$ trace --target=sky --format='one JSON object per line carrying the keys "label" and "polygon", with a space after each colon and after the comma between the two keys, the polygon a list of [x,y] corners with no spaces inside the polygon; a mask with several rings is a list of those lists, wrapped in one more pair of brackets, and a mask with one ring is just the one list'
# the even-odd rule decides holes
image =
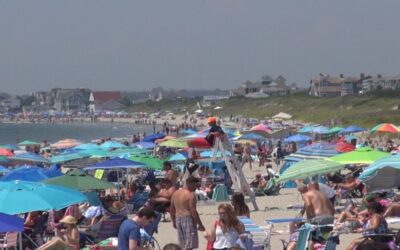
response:
{"label": "sky", "polygon": [[283,74],[289,83],[294,82],[301,86],[306,86],[311,78],[319,73],[352,75],[367,74],[393,75],[400,73],[400,1],[396,0],[290,0],[241,0],[120,0],[116,1],[102,0],[39,0],[33,1],[8,0],[0,2],[0,92],[22,94],[59,87],[66,88],[84,87],[96,90],[115,90],[140,91],[159,86],[177,89],[233,89],[248,80],[256,81],[266,74],[275,77]]}

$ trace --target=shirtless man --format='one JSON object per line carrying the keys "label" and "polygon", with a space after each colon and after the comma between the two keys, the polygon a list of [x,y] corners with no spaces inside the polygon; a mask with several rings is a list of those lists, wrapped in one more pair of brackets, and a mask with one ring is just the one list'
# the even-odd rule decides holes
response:
{"label": "shirtless man", "polygon": [[170,206],[172,196],[176,190],[177,192],[177,188],[173,185],[172,184],[171,180],[167,179],[164,179],[161,184],[162,187],[155,198],[154,197],[152,201],[154,204],[155,210],[159,212],[165,212],[165,208],[169,206]]}
{"label": "shirtless man", "polygon": [[170,162],[167,161],[163,163],[163,170],[167,172],[166,173],[165,179],[169,179],[172,183],[173,186],[175,186],[177,185],[177,181],[179,174],[173,168],[172,170],[172,166]]}
{"label": "shirtless man", "polygon": [[171,204],[171,212],[170,210],[171,218],[173,223],[173,227],[177,229],[179,242],[182,248],[182,249],[189,250],[198,248],[199,244],[197,230],[201,231],[205,231],[205,228],[202,223],[198,213],[196,209],[196,197],[194,192],[199,186],[200,182],[196,177],[190,176],[186,181],[186,187],[175,192],[172,197]]}
{"label": "shirtless man", "polygon": [[319,191],[319,186],[317,182],[313,182],[308,185],[308,191],[303,194],[304,206],[307,218],[311,224],[321,225],[332,224],[334,220],[333,216],[335,212],[333,205],[330,201],[323,193]]}

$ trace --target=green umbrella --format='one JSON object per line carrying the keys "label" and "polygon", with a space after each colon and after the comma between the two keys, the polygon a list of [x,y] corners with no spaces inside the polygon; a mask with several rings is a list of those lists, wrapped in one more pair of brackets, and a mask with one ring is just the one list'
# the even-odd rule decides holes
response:
{"label": "green umbrella", "polygon": [[71,153],[69,154],[57,155],[50,158],[51,163],[59,163],[66,162],[74,160],[76,160],[86,158],[91,156],[89,154],[81,153]]}
{"label": "green umbrella", "polygon": [[7,162],[8,161],[7,157],[3,156],[0,156],[0,162]]}
{"label": "green umbrella", "polygon": [[373,150],[372,148],[368,147],[364,147],[357,149],[354,151],[347,153],[340,154],[330,158],[329,159],[336,162],[344,164],[370,164],[382,158],[390,155],[391,154],[385,152]]}
{"label": "green umbrella", "polygon": [[163,166],[164,161],[153,157],[151,156],[143,156],[135,155],[130,157],[129,156],[129,160],[138,162],[142,163],[146,165],[151,169],[156,170],[160,170],[164,167]]}
{"label": "green umbrella", "polygon": [[330,129],[329,132],[330,133],[337,133],[343,130],[343,128],[341,127],[334,127]]}
{"label": "green umbrella", "polygon": [[88,175],[84,171],[77,169],[70,171],[65,175],[48,179],[43,181],[45,183],[62,186],[75,189],[82,190],[87,190],[104,189],[115,188],[114,184],[106,181],[103,181]]}
{"label": "green umbrella", "polygon": [[25,146],[40,145],[40,143],[38,142],[26,140],[25,141],[18,143],[18,145]]}
{"label": "green umbrella", "polygon": [[278,181],[282,182],[291,180],[300,179],[316,175],[328,173],[337,171],[345,167],[345,165],[332,161],[327,160],[323,160],[317,159],[319,160],[306,160],[296,163],[291,166],[279,177]]}
{"label": "green umbrella", "polygon": [[162,146],[176,148],[183,148],[188,147],[188,145],[187,141],[186,141],[179,139],[170,139],[172,140],[168,140],[160,143],[159,145]]}

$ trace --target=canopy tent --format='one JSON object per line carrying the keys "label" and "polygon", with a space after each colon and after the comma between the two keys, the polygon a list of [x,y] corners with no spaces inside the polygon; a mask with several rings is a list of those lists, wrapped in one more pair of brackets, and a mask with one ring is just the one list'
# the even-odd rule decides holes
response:
{"label": "canopy tent", "polygon": [[348,153],[345,153],[329,158],[333,161],[340,162],[338,163],[345,164],[370,164],[382,158],[390,155],[389,153],[373,150],[372,148],[368,147],[362,147],[364,148],[360,148]]}
{"label": "canopy tent", "polygon": [[282,112],[281,112],[277,114],[272,117],[273,119],[277,119],[288,120],[292,119],[292,115]]}
{"label": "canopy tent", "polygon": [[96,164],[83,168],[86,170],[101,169],[123,169],[138,168],[142,168],[146,165],[140,162],[137,162],[125,159],[115,158],[114,159],[110,159]]}
{"label": "canopy tent", "polygon": [[345,167],[346,165],[335,162],[327,160],[306,160],[294,164],[284,172],[280,175],[278,181],[282,182],[290,180],[303,179],[307,177],[324,174],[337,171]]}
{"label": "canopy tent", "polygon": [[8,182],[0,182],[0,212],[12,215],[25,213],[35,211],[42,211],[59,210],[68,206],[80,203],[86,200],[86,197],[78,191],[60,186],[50,185],[44,183],[38,182],[14,181]]}
{"label": "canopy tent", "polygon": [[383,189],[396,188],[400,187],[400,155],[398,154],[383,158],[375,162],[368,167],[363,171],[359,177],[359,179],[367,185],[369,191],[375,191],[373,190]]}
{"label": "canopy tent", "polygon": [[103,181],[88,175],[81,170],[75,169],[70,171],[63,176],[51,178],[43,181],[45,183],[62,186],[75,189],[82,190],[91,190],[104,189],[115,188],[114,184],[106,181]]}

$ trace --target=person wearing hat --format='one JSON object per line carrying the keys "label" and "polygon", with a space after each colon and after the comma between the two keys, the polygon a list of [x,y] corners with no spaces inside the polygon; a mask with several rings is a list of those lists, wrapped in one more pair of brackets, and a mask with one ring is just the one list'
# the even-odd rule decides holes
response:
{"label": "person wearing hat", "polygon": [[220,136],[225,135],[224,131],[223,130],[220,126],[217,125],[217,119],[214,117],[209,117],[207,120],[208,124],[210,127],[208,134],[205,138],[212,147],[214,144],[215,136]]}
{"label": "person wearing hat", "polygon": [[80,249],[79,242],[79,232],[76,223],[77,223],[76,219],[72,216],[71,215],[67,215],[60,221],[66,229],[60,230],[56,229],[58,237],[54,237],[52,240],[41,246],[37,249],[40,250],[59,249],[78,250]]}

